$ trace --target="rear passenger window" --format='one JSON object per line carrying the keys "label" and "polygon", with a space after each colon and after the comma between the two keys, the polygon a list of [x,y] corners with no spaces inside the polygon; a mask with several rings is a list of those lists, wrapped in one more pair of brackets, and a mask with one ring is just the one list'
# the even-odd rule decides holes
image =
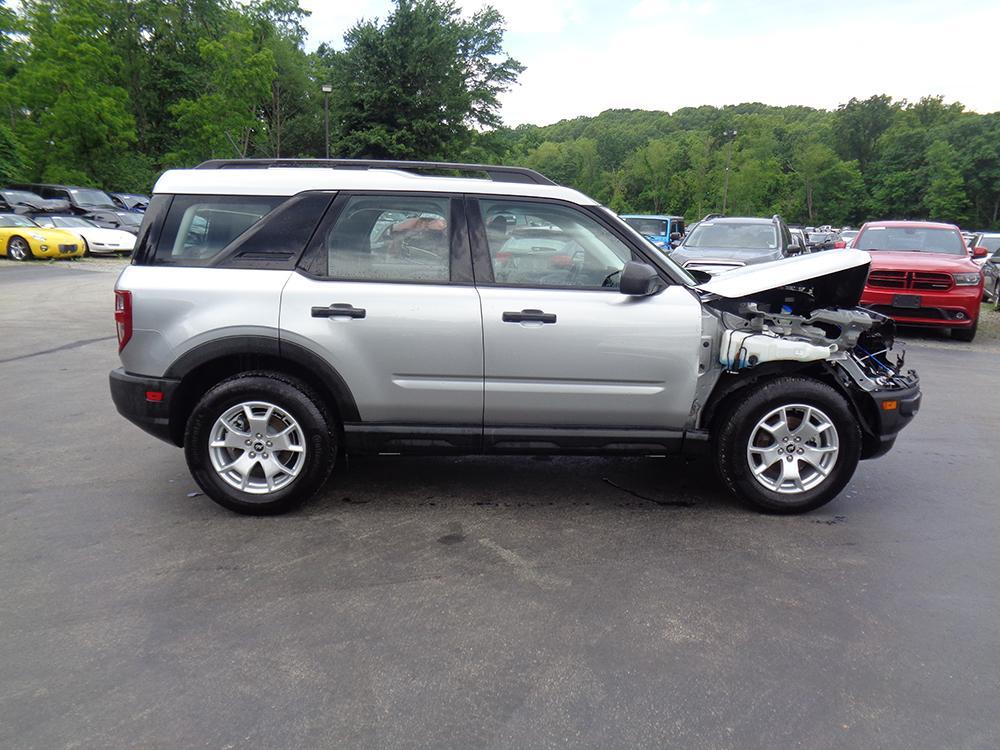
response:
{"label": "rear passenger window", "polygon": [[174,197],[157,244],[154,263],[168,265],[206,265],[214,259],[220,251],[253,226],[287,198],[266,196],[179,196]]}
{"label": "rear passenger window", "polygon": [[252,228],[233,241],[220,258],[218,265],[236,268],[291,268],[311,237],[317,225],[324,215],[333,197],[332,193],[318,192],[307,192],[298,195],[285,202]]}
{"label": "rear passenger window", "polygon": [[379,281],[448,282],[450,275],[449,198],[437,198],[397,196],[354,196],[349,199],[335,222],[320,239],[322,243],[321,255],[325,255],[327,263],[326,275],[333,279]]}

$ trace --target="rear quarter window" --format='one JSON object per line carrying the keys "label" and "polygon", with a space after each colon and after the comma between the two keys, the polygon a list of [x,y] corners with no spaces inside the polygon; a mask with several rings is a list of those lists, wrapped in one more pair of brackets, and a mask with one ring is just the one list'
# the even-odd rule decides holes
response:
{"label": "rear quarter window", "polygon": [[157,241],[153,264],[160,265],[200,266],[210,265],[228,245],[252,228],[288,198],[273,196],[233,196],[177,195],[172,200]]}

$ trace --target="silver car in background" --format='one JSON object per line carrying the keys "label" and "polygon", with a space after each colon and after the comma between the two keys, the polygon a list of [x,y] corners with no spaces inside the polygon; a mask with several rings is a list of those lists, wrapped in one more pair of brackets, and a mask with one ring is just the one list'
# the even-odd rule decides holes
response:
{"label": "silver car in background", "polygon": [[670,255],[671,259],[686,269],[705,272],[713,275],[748,265],[770,262],[800,254],[805,249],[778,215],[769,219],[750,217],[721,217],[704,220],[685,236],[682,242]]}

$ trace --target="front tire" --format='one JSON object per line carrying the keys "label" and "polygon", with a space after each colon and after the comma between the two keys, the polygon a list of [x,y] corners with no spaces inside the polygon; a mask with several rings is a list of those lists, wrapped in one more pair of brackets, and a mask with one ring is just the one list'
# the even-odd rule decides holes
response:
{"label": "front tire", "polygon": [[18,236],[10,237],[7,247],[7,256],[13,260],[22,262],[30,260],[34,257],[29,244],[26,240]]}
{"label": "front tire", "polygon": [[313,495],[327,479],[334,466],[338,444],[336,423],[323,401],[304,384],[280,373],[252,372],[238,375],[221,382],[208,391],[197,404],[188,420],[185,433],[185,455],[192,476],[205,493],[219,504],[238,513],[250,515],[273,515],[292,510]]}
{"label": "front tire", "polygon": [[959,329],[954,327],[951,331],[951,337],[957,341],[968,342],[972,342],[976,335],[978,324],[978,316],[970,327]]}
{"label": "front tire", "polygon": [[808,512],[829,502],[841,491],[853,475],[860,458],[862,443],[858,422],[846,400],[832,387],[816,380],[800,377],[782,377],[739,392],[744,397],[734,409],[719,413],[715,438],[717,467],[723,483],[737,497],[760,511],[783,514]]}

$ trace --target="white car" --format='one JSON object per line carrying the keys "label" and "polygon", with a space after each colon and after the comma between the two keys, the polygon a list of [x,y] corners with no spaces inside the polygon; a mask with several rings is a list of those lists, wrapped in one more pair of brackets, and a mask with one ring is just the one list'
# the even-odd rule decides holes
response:
{"label": "white car", "polygon": [[89,220],[78,216],[62,216],[40,215],[33,218],[38,225],[45,227],[65,229],[79,235],[84,242],[88,251],[93,254],[104,254],[129,253],[133,250],[137,236],[127,231],[100,227]]}

